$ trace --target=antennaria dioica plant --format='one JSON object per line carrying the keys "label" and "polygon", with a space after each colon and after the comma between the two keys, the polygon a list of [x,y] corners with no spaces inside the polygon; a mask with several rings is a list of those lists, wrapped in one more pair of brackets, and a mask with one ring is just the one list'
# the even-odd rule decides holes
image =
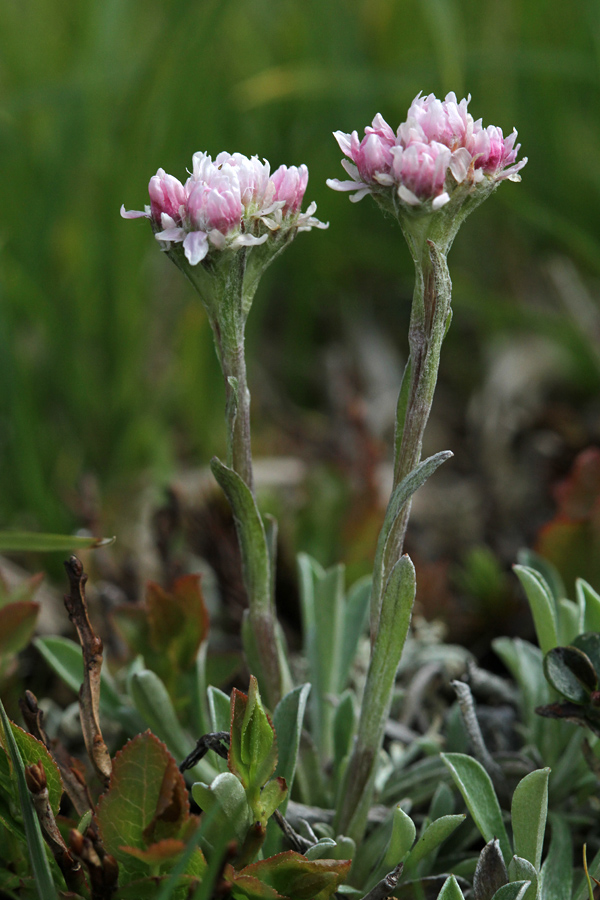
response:
{"label": "antennaria dioica plant", "polygon": [[[262,272],[300,232],[325,225],[314,218],[314,206],[301,210],[308,177],[307,167],[282,167],[271,175],[269,164],[240,154],[194,154],[192,174],[184,184],[161,170],[150,180],[150,206],[124,217],[147,217],[162,248],[196,288],[209,320],[226,387],[227,461],[212,460],[211,469],[231,505],[240,545],[249,606],[242,637],[251,675],[248,693],[235,689],[231,698],[207,682],[206,654],[208,619],[197,576],[183,576],[167,589],[150,585],[144,609],[118,611],[120,629],[137,656],[118,680],[102,669],[102,649],[86,612],[83,569],[73,558],[67,566],[71,590],[66,606],[79,634],[82,650],[64,638],[41,638],[36,646],[65,682],[78,691],[85,742],[103,789],[97,802],[88,801],[71,782],[67,790],[80,820],[67,839],[51,844],[54,881],[85,897],[208,897],[224,894],[237,898],[329,898],[334,892],[377,900],[397,892],[425,889],[458,899],[471,878],[475,896],[503,897],[550,898],[568,884],[561,866],[572,850],[565,828],[553,824],[551,851],[544,861],[543,846],[551,782],[540,742],[534,771],[520,771],[507,829],[505,783],[479,732],[469,688],[460,683],[456,690],[474,751],[469,757],[450,736],[444,755],[431,734],[407,739],[400,754],[381,752],[397,675],[408,633],[416,590],[415,569],[403,548],[413,493],[452,455],[447,450],[421,461],[423,437],[434,395],[442,345],[451,321],[451,284],[446,258],[462,221],[506,179],[519,181],[516,138],[472,120],[467,102],[449,94],[444,101],[418,96],[396,132],[378,115],[364,135],[337,133],[350,180],[328,182],[333,189],[354,191],[353,201],[369,195],[400,224],[416,269],[407,363],[397,405],[393,488],[377,545],[372,579],[359,581],[346,595],[342,566],[326,570],[304,554],[299,559],[306,664],[303,684],[282,637],[274,608],[275,522],[261,514],[253,486],[249,393],[244,350],[245,325]],[[23,755],[30,793],[48,821],[57,814],[57,777],[69,778],[69,762],[56,774],[35,698],[27,697],[22,711],[31,735],[10,737],[5,723],[2,738],[7,763],[0,773],[12,790],[7,818],[17,841],[27,837],[35,849],[41,886],[49,881],[39,837],[28,816],[27,836],[13,814],[23,782],[15,753]],[[370,625],[370,655],[360,705],[351,672],[366,618]],[[103,717],[118,722],[130,741],[112,758],[102,733]],[[550,651],[553,614],[573,626],[574,610],[562,603],[537,627]],[[470,833],[456,831],[466,817],[455,811],[449,783],[456,785],[474,822]],[[522,677],[526,656],[516,644],[502,648],[509,665]],[[189,805],[184,773],[192,779],[192,796],[203,812],[200,825]],[[593,704],[597,683],[588,665],[585,699]],[[478,859],[470,849],[477,832],[486,844]],[[429,803],[427,814],[411,816],[412,804]],[[542,589],[532,574],[532,606]],[[576,784],[587,790],[590,778],[583,772]],[[385,815],[373,800],[390,806]],[[88,883],[78,877],[82,863]]]}
{"label": "antennaria dioica plant", "polygon": [[328,185],[337,191],[356,190],[351,199],[356,202],[368,194],[400,224],[415,265],[415,283],[409,332],[409,356],[398,400],[394,447],[394,479],[392,493],[378,547],[370,603],[372,653],[355,745],[348,771],[352,773],[338,818],[339,827],[356,838],[362,837],[376,768],[374,763],[382,741],[394,677],[408,629],[415,592],[413,563],[402,552],[410,509],[410,493],[404,488],[420,463],[423,436],[433,400],[443,340],[451,321],[451,282],[446,259],[461,223],[504,179],[519,180],[518,173],[527,160],[517,162],[516,132],[504,139],[501,129],[491,126],[486,129],[468,113],[468,99],[459,102],[452,92],[442,102],[432,95],[414,98],[406,121],[395,132],[378,114],[360,142],[357,133],[334,135],[348,160],[342,162],[351,180],[329,180]]}

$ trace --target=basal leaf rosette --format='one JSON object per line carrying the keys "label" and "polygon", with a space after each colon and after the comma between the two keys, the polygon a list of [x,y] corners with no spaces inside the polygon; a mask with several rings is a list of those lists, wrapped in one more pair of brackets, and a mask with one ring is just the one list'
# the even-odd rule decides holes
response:
{"label": "basal leaf rosette", "polygon": [[414,232],[416,220],[435,221],[439,234],[432,235],[442,245],[451,243],[458,227],[469,212],[492,192],[502,180],[520,181],[519,173],[528,159],[517,160],[519,148],[516,129],[506,138],[498,126],[484,127],[481,120],[474,120],[468,109],[470,96],[459,101],[451,91],[442,102],[432,94],[426,97],[417,96],[409,108],[407,119],[395,131],[378,113],[361,140],[356,130],[350,134],[338,131],[334,135],[345,157],[342,164],[350,178],[346,180],[330,179],[326,182],[333,190],[354,192],[349,199],[356,203],[369,193],[382,208],[396,216],[405,230]]}
{"label": "basal leaf rosette", "polygon": [[223,151],[213,160],[205,151],[193,154],[192,172],[184,183],[161,169],[149,181],[150,204],[142,211],[127,211],[122,206],[121,215],[125,218],[148,218],[160,246],[198,287],[202,282],[203,270],[213,275],[231,266],[231,253],[241,253],[246,268],[250,269],[250,282],[256,281],[273,258],[300,232],[329,226],[315,218],[316,204],[312,203],[302,212],[302,204],[308,181],[307,166],[281,166],[271,174],[269,161]]}

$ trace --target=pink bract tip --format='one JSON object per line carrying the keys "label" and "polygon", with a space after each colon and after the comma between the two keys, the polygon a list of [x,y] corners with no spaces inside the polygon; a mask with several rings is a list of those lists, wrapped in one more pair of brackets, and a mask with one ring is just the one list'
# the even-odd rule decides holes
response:
{"label": "pink bract tip", "polygon": [[409,108],[407,118],[395,133],[379,113],[365,129],[365,137],[361,140],[356,131],[349,134],[340,131],[333,134],[347,159],[342,163],[351,180],[331,179],[326,183],[335,190],[357,192],[350,198],[356,202],[369,193],[377,195],[392,190],[404,204],[413,208],[430,201],[432,210],[445,206],[458,183],[476,190],[484,178],[496,182],[506,178],[518,180],[517,172],[526,164],[526,159],[517,162],[516,130],[505,139],[502,130],[494,125],[484,129],[480,120],[475,121],[468,111],[470,96],[459,101],[452,91],[442,101],[432,94],[425,96],[417,95]]}
{"label": "pink bract tip", "polygon": [[313,216],[317,206],[312,203],[303,214],[301,208],[308,181],[307,166],[282,166],[271,176],[269,162],[223,151],[214,160],[206,153],[194,153],[192,173],[184,184],[161,169],[149,181],[150,206],[144,212],[120,210],[124,218],[146,217],[151,219],[156,237],[167,249],[173,244],[182,243],[185,255],[190,265],[196,265],[212,251],[258,246],[279,234],[328,227]]}

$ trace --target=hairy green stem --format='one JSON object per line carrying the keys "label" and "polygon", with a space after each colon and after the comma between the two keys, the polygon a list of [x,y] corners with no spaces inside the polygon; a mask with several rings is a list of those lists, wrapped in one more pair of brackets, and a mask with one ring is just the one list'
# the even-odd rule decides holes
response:
{"label": "hairy green stem", "polygon": [[241,552],[244,583],[248,597],[249,607],[242,632],[244,647],[249,666],[259,679],[261,690],[269,707],[273,709],[285,691],[291,688],[291,680],[276,620],[274,601],[274,549],[269,547],[269,536],[274,528],[261,517],[255,502],[251,446],[250,401],[245,358],[245,326],[261,271],[249,262],[248,249],[242,249],[231,255],[227,254],[206,265],[198,265],[191,270],[178,255],[174,259],[197,289],[208,315],[225,384],[226,397],[227,467],[213,460],[213,472],[230,501]]}
{"label": "hairy green stem", "polygon": [[[355,745],[348,767],[348,773],[336,824],[339,831],[358,841],[362,838],[373,793],[378,754],[381,747],[397,669],[408,630],[414,599],[414,570],[408,557],[401,557],[410,511],[410,500],[406,500],[395,520],[385,546],[382,577],[371,598],[371,630],[372,650]],[[409,334],[410,359],[400,393],[395,438],[394,491],[420,462],[424,431],[430,414],[437,378],[442,343],[450,321],[451,284],[446,261],[447,246],[441,249],[424,234],[420,241],[408,240],[415,265],[416,279]]]}
{"label": "hairy green stem", "polygon": [[227,465],[239,475],[252,492],[254,492],[250,424],[250,392],[248,388],[244,347],[244,330],[242,326],[232,343],[229,335],[223,333],[217,320],[213,325],[213,330],[224,377],[226,396]]}
{"label": "hairy green stem", "polygon": [[[432,242],[428,241],[421,255],[414,257],[416,280],[409,332],[410,378],[405,413],[402,420],[403,408],[397,418],[395,435],[394,488],[420,463],[424,432],[430,415],[438,374],[442,344],[450,323],[451,311],[451,282],[445,256]],[[402,554],[411,505],[409,500],[396,522],[386,548],[384,570],[387,577]]]}
{"label": "hairy green stem", "polygon": [[406,554],[397,563],[390,575],[384,594],[381,612],[381,623],[373,648],[362,701],[356,741],[347,769],[336,826],[338,831],[351,837],[358,842],[362,839],[372,798],[377,765],[377,759],[382,743],[391,700],[396,672],[408,631],[416,589],[414,566]]}

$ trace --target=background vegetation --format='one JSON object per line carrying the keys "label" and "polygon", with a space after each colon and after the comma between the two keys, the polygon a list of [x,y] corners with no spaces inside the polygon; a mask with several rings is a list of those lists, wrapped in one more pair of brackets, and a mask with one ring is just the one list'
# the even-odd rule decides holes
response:
{"label": "background vegetation", "polygon": [[[509,131],[516,125],[528,162],[521,186],[507,185],[464,226],[450,257],[455,287],[455,319],[443,357],[439,409],[459,410],[455,432],[465,432],[465,408],[485,373],[490,346],[528,334],[545,334],[567,359],[563,373],[571,394],[588,401],[600,387],[595,306],[583,317],[558,294],[547,265],[563,258],[592,297],[600,269],[599,206],[600,176],[600,5],[594,0],[580,0],[567,9],[561,0],[270,0],[110,0],[82,3],[77,0],[5,0],[0,6],[0,157],[2,164],[0,239],[0,513],[3,527],[27,527],[60,532],[83,523],[86,477],[94,477],[111,530],[142,482],[163,485],[179,465],[198,465],[223,448],[222,391],[206,319],[192,291],[159,252],[145,223],[122,221],[118,207],[143,208],[148,180],[159,166],[182,178],[195,150],[235,150],[268,158],[273,165],[307,163],[311,174],[307,199],[315,199],[330,231],[303,235],[267,274],[251,317],[249,343],[258,454],[286,452],[311,445],[306,434],[329,440],[323,413],[335,406],[330,348],[344,344],[352,373],[360,357],[358,335],[375,331],[402,361],[412,278],[410,262],[399,231],[367,200],[357,207],[325,187],[325,178],[340,176],[340,152],[330,132],[362,130],[378,110],[395,128],[417,92],[472,94],[471,112]],[[597,433],[596,417],[591,413],[584,428],[570,434],[557,465],[564,467]],[[284,426],[285,440],[274,437],[273,423]]]}

